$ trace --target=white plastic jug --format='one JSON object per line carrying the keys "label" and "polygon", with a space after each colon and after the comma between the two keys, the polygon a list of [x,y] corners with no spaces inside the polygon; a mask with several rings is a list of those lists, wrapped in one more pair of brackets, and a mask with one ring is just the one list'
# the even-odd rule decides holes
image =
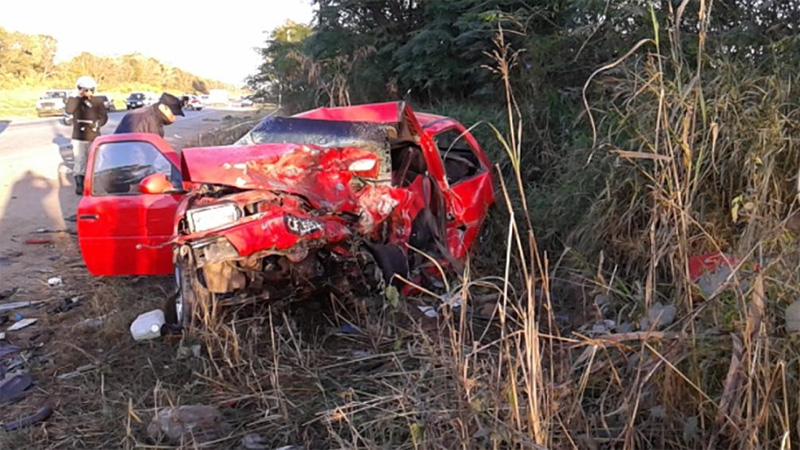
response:
{"label": "white plastic jug", "polygon": [[139,315],[133,322],[130,327],[130,330],[134,340],[139,341],[153,339],[161,336],[160,330],[165,321],[164,311],[157,309]]}

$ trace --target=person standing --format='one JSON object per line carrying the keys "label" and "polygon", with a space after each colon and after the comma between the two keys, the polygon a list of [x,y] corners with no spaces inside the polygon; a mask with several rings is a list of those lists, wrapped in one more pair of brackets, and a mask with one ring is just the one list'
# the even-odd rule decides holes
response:
{"label": "person standing", "polygon": [[134,110],[126,114],[121,121],[115,131],[115,134],[129,133],[149,133],[156,134],[163,138],[164,136],[164,126],[171,124],[176,121],[178,115],[184,116],[182,109],[182,101],[176,96],[163,92],[158,102],[152,105]]}
{"label": "person standing", "polygon": [[92,142],[101,134],[100,129],[108,122],[108,114],[102,99],[93,96],[97,85],[96,81],[90,76],[81,76],[76,83],[79,92],[77,97],[72,97],[68,99],[65,109],[66,113],[72,115],[73,119],[72,145],[74,162],[73,167],[76,194],[81,195],[83,191],[87,156]]}

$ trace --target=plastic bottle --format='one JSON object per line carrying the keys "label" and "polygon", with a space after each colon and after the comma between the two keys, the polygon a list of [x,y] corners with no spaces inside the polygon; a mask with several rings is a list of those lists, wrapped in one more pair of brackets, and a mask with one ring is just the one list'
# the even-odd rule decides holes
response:
{"label": "plastic bottle", "polygon": [[164,311],[157,309],[139,315],[133,322],[131,325],[130,330],[134,340],[139,341],[153,339],[161,336],[161,328],[165,321]]}

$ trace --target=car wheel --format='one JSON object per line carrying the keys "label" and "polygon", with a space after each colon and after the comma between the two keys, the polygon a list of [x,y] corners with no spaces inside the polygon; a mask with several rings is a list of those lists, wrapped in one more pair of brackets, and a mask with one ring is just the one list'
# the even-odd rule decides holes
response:
{"label": "car wheel", "polygon": [[400,287],[401,281],[393,276],[396,275],[407,277],[409,272],[407,256],[399,246],[388,244],[366,244],[375,261],[380,271],[385,283]]}
{"label": "car wheel", "polygon": [[178,286],[176,294],[166,300],[164,308],[165,318],[168,323],[180,325],[185,330],[189,331],[194,327],[202,322],[206,314],[213,316],[213,296],[200,281],[196,275],[196,269],[191,269],[186,261],[175,266],[175,275]]}

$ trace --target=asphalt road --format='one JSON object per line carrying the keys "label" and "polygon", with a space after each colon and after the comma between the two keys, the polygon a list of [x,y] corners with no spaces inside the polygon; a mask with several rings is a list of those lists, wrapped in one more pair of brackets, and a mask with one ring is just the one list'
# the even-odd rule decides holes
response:
{"label": "asphalt road", "polygon": [[[42,230],[75,230],[75,223],[64,219],[75,214],[80,197],[75,194],[71,172],[72,156],[70,144],[71,127],[62,125],[59,118],[0,123],[0,291],[7,286],[24,284],[31,274],[52,263],[49,258],[77,252],[73,239],[68,240],[68,248],[57,247],[55,255],[51,246],[24,244],[27,239],[41,237],[52,238],[51,234],[36,233]],[[200,134],[225,126],[224,117],[254,115],[253,111],[239,108],[205,109],[201,111],[186,111],[186,115],[173,124],[165,127],[165,139],[175,148],[181,148]],[[102,130],[102,134],[112,134],[126,111],[110,113],[109,121]]]}
{"label": "asphalt road", "polygon": [[[24,121],[17,123],[13,121],[0,133],[0,166],[12,159],[28,158],[31,152],[56,150],[69,144],[72,128],[62,124],[60,118],[55,117],[30,121]],[[235,110],[206,109],[201,111],[185,111],[186,117],[179,117],[175,123],[165,128],[166,138],[171,144],[178,144],[186,137],[192,137],[201,132],[206,131],[218,124],[215,120],[236,112]],[[102,134],[112,134],[127,111],[109,113],[109,120],[102,130]]]}

